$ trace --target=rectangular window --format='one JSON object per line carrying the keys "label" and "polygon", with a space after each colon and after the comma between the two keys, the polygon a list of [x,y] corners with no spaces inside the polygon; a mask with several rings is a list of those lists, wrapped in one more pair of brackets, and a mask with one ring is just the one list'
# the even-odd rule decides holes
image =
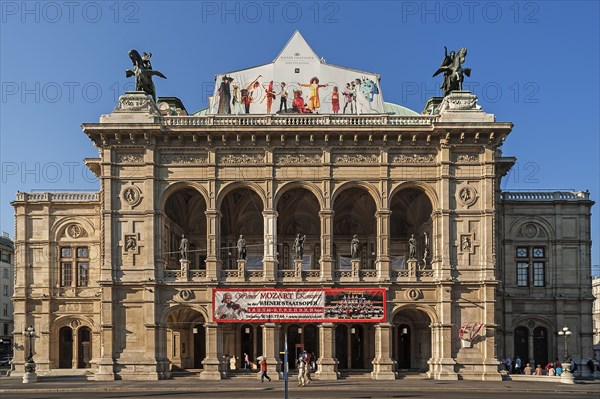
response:
{"label": "rectangular window", "polygon": [[2,312],[3,316],[8,316],[8,304],[3,304],[3,308]]}
{"label": "rectangular window", "polygon": [[88,258],[88,247],[80,247],[78,248],[77,249],[77,258]]}
{"label": "rectangular window", "polygon": [[9,263],[10,265],[11,261],[11,253],[7,252],[2,252],[1,255],[0,259],[2,262]]}
{"label": "rectangular window", "polygon": [[529,252],[527,247],[517,247],[516,250],[516,257],[519,258],[527,258],[529,253]]}
{"label": "rectangular window", "polygon": [[78,282],[77,286],[82,287],[84,287],[88,285],[88,272],[89,264],[86,262],[78,262],[78,272],[77,270],[78,276]]}
{"label": "rectangular window", "polygon": [[72,284],[72,263],[70,262],[62,262],[61,265],[61,286],[66,287],[70,287]]}
{"label": "rectangular window", "polygon": [[9,336],[9,326],[11,326],[7,323],[5,323],[3,327],[3,335],[7,336],[8,334]]}
{"label": "rectangular window", "polygon": [[71,258],[72,256],[72,249],[69,247],[65,247],[61,248],[61,257],[64,258]]}
{"label": "rectangular window", "polygon": [[3,269],[3,278],[7,279],[9,278],[8,273],[9,275],[8,270],[9,269]]}
{"label": "rectangular window", "polygon": [[5,296],[9,296],[9,287],[8,285],[4,285],[3,288],[3,295]]}
{"label": "rectangular window", "polygon": [[534,262],[533,265],[533,283],[534,287],[544,287],[545,285],[545,262]]}
{"label": "rectangular window", "polygon": [[518,262],[517,265],[517,285],[520,287],[526,287],[529,285],[528,282],[528,268],[529,264],[526,262]]}

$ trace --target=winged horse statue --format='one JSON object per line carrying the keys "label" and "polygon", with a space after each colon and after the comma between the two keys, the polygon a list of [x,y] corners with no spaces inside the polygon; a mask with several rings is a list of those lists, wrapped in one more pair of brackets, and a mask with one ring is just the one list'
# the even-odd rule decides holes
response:
{"label": "winged horse statue", "polygon": [[146,94],[151,95],[156,103],[156,99],[155,87],[151,76],[157,76],[166,79],[166,77],[161,72],[153,70],[151,64],[150,59],[153,53],[143,53],[142,57],[135,49],[131,49],[128,54],[134,66],[133,70],[127,69],[126,72],[126,77],[130,77],[135,76],[136,80],[136,90],[145,92]]}

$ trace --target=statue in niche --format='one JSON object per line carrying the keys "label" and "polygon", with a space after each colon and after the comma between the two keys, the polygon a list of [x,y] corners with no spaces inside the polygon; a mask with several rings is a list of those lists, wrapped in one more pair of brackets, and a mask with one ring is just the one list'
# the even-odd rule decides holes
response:
{"label": "statue in niche", "polygon": [[155,87],[151,76],[158,76],[164,79],[167,79],[161,72],[152,70],[150,59],[153,53],[145,53],[141,56],[136,50],[132,49],[128,53],[134,67],[133,70],[126,69],[126,76],[127,78],[135,76],[136,82],[136,91],[142,91],[151,96],[156,103]]}
{"label": "statue in niche", "polygon": [[137,245],[136,240],[134,236],[127,236],[126,241],[125,249],[128,251],[129,250],[133,250],[135,249]]}
{"label": "statue in niche", "polygon": [[463,236],[461,242],[461,249],[464,251],[470,251],[471,247],[471,245],[470,238],[467,236]]}
{"label": "statue in niche", "polygon": [[445,46],[445,56],[439,68],[433,75],[433,78],[444,71],[444,79],[441,88],[444,94],[444,97],[448,95],[453,91],[462,90],[462,86],[465,75],[470,77],[471,69],[462,67],[465,61],[467,53],[467,49],[463,47],[456,53],[452,50],[449,55]]}
{"label": "statue in niche", "polygon": [[356,234],[355,233],[351,242],[351,258],[354,259],[358,259],[359,255],[360,243],[359,239],[358,239]]}
{"label": "statue in niche", "polygon": [[241,260],[246,260],[247,256],[246,240],[242,237],[244,236],[240,234],[239,238],[237,242],[237,251],[238,259]]}
{"label": "statue in niche", "polygon": [[180,252],[180,260],[188,260],[189,252],[189,241],[185,236],[183,233],[181,239],[179,248]]}
{"label": "statue in niche", "polygon": [[296,237],[295,241],[293,245],[293,249],[295,250],[295,260],[301,260],[303,259],[304,249],[304,244],[306,237],[305,235],[302,236],[298,233]]}
{"label": "statue in niche", "polygon": [[409,260],[413,260],[417,259],[416,256],[416,239],[414,238],[414,234],[411,234],[411,238],[408,240],[409,246]]}

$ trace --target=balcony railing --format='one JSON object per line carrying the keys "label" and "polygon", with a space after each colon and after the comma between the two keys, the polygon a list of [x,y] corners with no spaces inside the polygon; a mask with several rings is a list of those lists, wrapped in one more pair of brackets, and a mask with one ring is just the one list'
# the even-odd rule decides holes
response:
{"label": "balcony railing", "polygon": [[589,192],[575,191],[569,192],[555,191],[553,192],[503,192],[501,195],[501,199],[507,201],[565,201],[572,201],[589,200]]}
{"label": "balcony railing", "polygon": [[289,115],[215,115],[191,116],[166,116],[161,119],[163,125],[168,126],[428,126],[432,124],[437,116],[397,116],[384,114],[370,115],[320,115],[322,114],[308,115],[291,114]]}
{"label": "balcony railing", "polygon": [[32,193],[18,192],[16,196],[16,201],[52,201],[69,202],[92,201],[99,201],[100,196],[98,192],[82,192],[74,193],[70,192],[52,193],[48,192]]}

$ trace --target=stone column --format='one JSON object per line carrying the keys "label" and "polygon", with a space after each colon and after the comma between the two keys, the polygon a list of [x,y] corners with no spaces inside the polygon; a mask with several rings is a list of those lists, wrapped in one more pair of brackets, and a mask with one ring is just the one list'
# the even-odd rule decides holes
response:
{"label": "stone column", "polygon": [[113,286],[101,285],[101,308],[100,310],[101,330],[99,335],[100,339],[100,357],[97,363],[98,368],[94,377],[95,381],[111,381],[115,379],[113,358],[114,348],[113,307]]}
{"label": "stone column", "polygon": [[204,370],[200,374],[200,379],[209,380],[220,380],[223,376],[221,372],[222,346],[222,328],[216,323],[210,322],[205,324],[206,352],[206,357],[202,362]]}
{"label": "stone column", "polygon": [[[281,363],[279,355],[280,347],[280,325],[273,323],[265,323],[263,326],[263,353],[266,358],[267,364],[267,374],[274,380],[278,380],[283,378],[283,374],[281,371]],[[260,378],[260,373],[258,373],[258,378]]]}
{"label": "stone column", "polygon": [[215,209],[210,209],[205,212],[207,219],[207,250],[206,267],[208,280],[213,281],[218,281],[221,263],[220,258],[220,223],[221,215],[219,211]]}
{"label": "stone column", "polygon": [[317,361],[318,369],[315,374],[319,380],[337,380],[341,374],[337,371],[338,361],[334,358],[335,346],[335,325],[332,323],[323,323],[319,325],[319,347],[320,353]]}
{"label": "stone column", "polygon": [[373,361],[373,371],[371,374],[373,379],[382,380],[395,380],[398,374],[394,371],[395,367],[395,362],[392,358],[392,348],[391,333],[392,327],[390,323],[380,323],[375,326],[375,357]]}
{"label": "stone column", "polygon": [[321,280],[324,282],[329,282],[333,281],[334,268],[333,249],[333,225],[334,211],[330,209],[325,209],[319,212],[321,224]]}
{"label": "stone column", "polygon": [[262,212],[264,220],[264,254],[263,265],[264,281],[271,282],[275,282],[277,277],[278,262],[276,257],[277,251],[277,219],[278,213],[272,209],[266,209]]}
{"label": "stone column", "polygon": [[376,252],[377,250],[376,266],[379,280],[386,282],[390,280],[391,259],[389,255],[390,237],[390,219],[391,211],[388,209],[381,209],[376,212],[377,224],[377,245]]}
{"label": "stone column", "polygon": [[186,259],[180,259],[180,269],[181,273],[180,277],[177,278],[177,281],[182,281],[186,282],[189,281],[189,277],[190,261]]}

